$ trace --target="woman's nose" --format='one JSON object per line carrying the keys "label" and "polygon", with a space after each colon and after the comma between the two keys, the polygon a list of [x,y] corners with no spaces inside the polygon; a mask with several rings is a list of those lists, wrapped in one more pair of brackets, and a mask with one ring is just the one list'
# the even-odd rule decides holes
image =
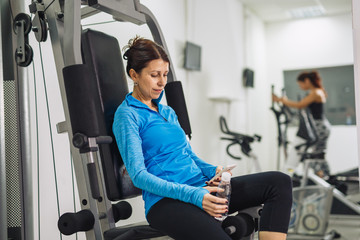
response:
{"label": "woman's nose", "polygon": [[158,85],[162,86],[166,85],[167,79],[166,75],[165,77],[163,76],[161,77],[160,78],[160,82],[159,80]]}

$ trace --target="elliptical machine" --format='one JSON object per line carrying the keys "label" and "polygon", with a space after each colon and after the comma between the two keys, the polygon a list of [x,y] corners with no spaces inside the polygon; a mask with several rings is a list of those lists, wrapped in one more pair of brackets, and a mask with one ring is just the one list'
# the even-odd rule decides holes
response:
{"label": "elliptical machine", "polygon": [[[277,139],[278,139],[277,163],[277,167],[278,171],[280,169],[281,155],[281,151],[283,151],[284,159],[287,159],[288,155],[288,144],[289,142],[287,138],[287,132],[289,123],[292,121],[295,115],[290,109],[290,108],[282,104],[276,102],[276,106],[274,101],[272,101],[272,105],[271,105],[270,109],[275,115],[277,123],[278,135]],[[274,93],[274,85],[271,86],[271,90],[272,96]],[[286,95],[285,94],[285,90],[283,88],[282,90],[282,96]]]}
{"label": "elliptical machine", "polygon": [[[335,239],[341,236],[334,230],[328,231],[328,226],[332,220],[336,221],[336,226],[343,224],[345,225],[347,221],[351,221],[360,220],[360,209],[359,205],[351,201],[341,192],[333,186],[333,182],[327,182],[328,179],[317,176],[311,169],[311,165],[325,161],[325,152],[312,152],[312,146],[316,143],[318,136],[314,125],[312,116],[307,109],[303,109],[298,112],[299,126],[297,135],[305,141],[300,144],[295,144],[295,148],[300,156],[300,163],[303,163],[303,171],[302,176],[293,175],[293,206],[292,208],[288,239]],[[279,111],[274,112],[279,126],[283,123],[278,120],[287,116],[280,116],[287,113]],[[287,129],[287,125],[281,129],[279,128],[279,136],[285,136],[281,139],[286,139],[286,133],[282,129]],[[272,93],[275,91],[272,86]]]}

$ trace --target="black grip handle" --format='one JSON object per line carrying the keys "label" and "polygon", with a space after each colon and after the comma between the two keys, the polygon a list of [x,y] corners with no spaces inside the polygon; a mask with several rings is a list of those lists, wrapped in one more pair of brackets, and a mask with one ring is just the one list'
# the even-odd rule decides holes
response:
{"label": "black grip handle", "polygon": [[96,167],[95,163],[88,163],[87,166],[88,173],[90,184],[90,185],[92,196],[95,199],[99,199],[100,197],[100,193],[98,181],[97,176]]}
{"label": "black grip handle", "polygon": [[108,144],[112,143],[113,140],[111,136],[100,136],[96,137],[96,140],[97,144]]}
{"label": "black grip handle", "polygon": [[127,219],[131,216],[132,212],[132,208],[131,206],[128,202],[124,201],[121,201],[117,203],[112,205],[114,219],[116,223],[117,222],[122,219]]}
{"label": "black grip handle", "polygon": [[90,210],[85,209],[76,213],[66,213],[61,216],[58,221],[58,228],[62,234],[66,235],[70,235],[77,232],[90,230],[94,227],[95,220],[94,216]]}
{"label": "black grip handle", "polygon": [[233,239],[240,239],[243,237],[249,236],[254,230],[255,228],[255,223],[253,218],[249,215],[245,213],[239,213],[238,215],[234,216],[228,216],[222,223],[222,227],[229,236]]}

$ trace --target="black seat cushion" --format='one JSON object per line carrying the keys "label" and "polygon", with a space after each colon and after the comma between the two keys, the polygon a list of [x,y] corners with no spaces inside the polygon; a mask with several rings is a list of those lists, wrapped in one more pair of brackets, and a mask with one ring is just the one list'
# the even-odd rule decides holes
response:
{"label": "black seat cushion", "polygon": [[138,240],[152,238],[164,236],[165,234],[153,228],[148,225],[129,225],[125,226],[111,229],[105,232],[104,235],[105,240]]}

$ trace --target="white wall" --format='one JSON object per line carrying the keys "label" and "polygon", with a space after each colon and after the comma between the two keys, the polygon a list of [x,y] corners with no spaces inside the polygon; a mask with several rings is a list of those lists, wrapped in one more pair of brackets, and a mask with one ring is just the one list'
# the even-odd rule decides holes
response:
{"label": "white wall", "polygon": [[268,154],[274,150],[271,147],[274,137],[268,134],[268,127],[274,127],[269,125],[269,119],[273,118],[270,111],[270,84],[267,76],[266,45],[265,24],[255,15],[251,11],[247,10],[245,12],[245,29],[244,33],[245,43],[245,66],[255,71],[254,78],[254,88],[250,88],[244,89],[244,102],[243,102],[245,110],[240,113],[246,117],[247,132],[249,135],[254,134],[259,134],[262,138],[261,143],[253,143],[253,152],[258,156],[258,160],[261,166],[262,171],[269,170],[276,170],[276,165],[274,159],[271,159],[271,154]]}
{"label": "white wall", "polygon": [[[283,85],[283,70],[305,69],[303,68],[315,69],[319,67],[327,67],[353,64],[352,17],[350,14],[327,17],[266,24],[266,28],[268,75],[268,79],[271,83],[275,84],[278,95]],[[327,158],[333,173],[351,169],[357,166],[357,151],[356,130],[356,126],[333,126],[329,141]],[[276,128],[269,128],[270,135],[276,136]],[[294,135],[289,132],[289,141]]]}
{"label": "white wall", "polygon": [[[235,128],[244,123],[244,119],[241,113],[242,107],[240,96],[242,95],[241,82],[241,72],[244,64],[243,59],[244,52],[243,47],[243,27],[242,6],[237,1],[227,0],[220,3],[215,0],[204,0],[200,1],[188,1],[187,26],[187,31],[188,39],[202,46],[202,68],[201,72],[187,72],[188,77],[185,83],[185,91],[193,133],[193,137],[192,144],[194,149],[199,156],[209,162],[215,164],[227,165],[230,161],[225,152],[226,143],[220,141],[219,116],[224,115],[228,120],[230,127]],[[241,166],[236,170],[241,172]],[[231,101],[231,99],[237,99],[237,101]]]}
{"label": "white wall", "polygon": [[[332,66],[352,63],[351,25],[351,16],[339,16],[327,19],[323,19],[266,25],[250,12],[244,9],[238,0],[199,0],[195,1],[185,0],[172,1],[164,0],[153,0],[151,1],[142,1],[155,15],[164,34],[177,77],[183,84],[193,135],[191,142],[194,150],[202,158],[210,163],[226,165],[235,162],[226,155],[225,149],[228,143],[220,140],[219,115],[225,115],[231,130],[251,135],[257,133],[263,137],[262,142],[253,144],[254,153],[258,155],[263,170],[274,170],[276,166],[276,123],[270,109],[270,84],[275,83],[279,88],[282,83],[282,70],[287,69],[302,68],[306,66]],[[33,47],[35,55],[34,59],[38,104],[40,173],[41,239],[58,239],[57,221],[58,217],[51,146],[39,54],[38,44],[32,36],[30,43]],[[49,99],[50,116],[54,142],[56,171],[60,202],[60,214],[73,210],[73,203],[69,147],[66,134],[56,134],[56,123],[66,120],[64,118],[50,42],[41,43],[45,69],[45,76]],[[147,26],[137,26],[129,23],[114,22],[89,27],[116,36],[121,48],[135,35],[152,38]],[[186,39],[202,46],[202,68],[200,72],[187,71],[183,69],[183,52]],[[37,156],[34,85],[31,84],[31,98],[34,183],[34,203],[37,203],[37,167],[36,160]],[[121,222],[123,224],[145,220],[142,198],[131,199],[134,212],[130,220]],[[255,89],[242,88],[242,71],[245,66],[255,70]],[[248,173],[252,162],[244,156],[242,161],[235,161],[239,165],[234,171],[235,175]],[[317,36],[316,40],[308,42],[303,39],[299,40],[303,35],[293,29],[303,24],[306,31]],[[112,18],[103,13],[83,21],[83,24],[108,21]],[[314,52],[313,57],[303,56],[304,50],[295,52],[299,47]],[[328,47],[319,52],[319,48],[312,45],[318,41]],[[322,31],[316,31],[311,29],[318,24]],[[37,239],[37,219],[35,219],[35,234]],[[34,73],[29,66],[29,77]],[[70,236],[63,239],[75,239],[75,236]],[[37,205],[33,211],[37,214]],[[319,33],[327,33],[326,37]],[[296,39],[293,34],[298,34]],[[130,90],[132,86],[129,80]]]}

